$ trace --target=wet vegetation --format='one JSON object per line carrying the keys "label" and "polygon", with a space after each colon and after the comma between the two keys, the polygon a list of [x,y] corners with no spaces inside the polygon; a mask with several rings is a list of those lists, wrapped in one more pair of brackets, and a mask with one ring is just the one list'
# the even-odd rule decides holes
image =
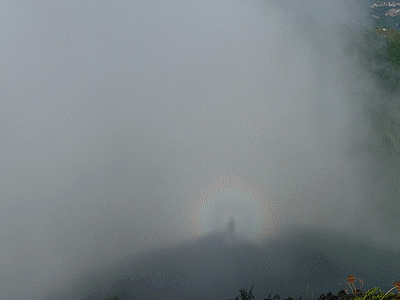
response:
{"label": "wet vegetation", "polygon": [[[382,299],[389,300],[400,299],[400,281],[396,281],[391,284],[395,286],[385,293],[381,292],[380,288],[376,287],[365,292],[366,293],[362,292],[362,286],[364,282],[362,279],[359,279],[360,283],[359,289],[356,289],[354,283],[357,278],[353,275],[349,275],[347,278],[347,283],[350,288],[351,293],[348,293],[349,289],[342,289],[335,295],[329,291],[328,293],[319,295],[318,299],[310,299],[313,300],[384,300]],[[239,296],[226,300],[249,300],[256,299],[253,293],[253,286],[248,290],[245,288],[239,289]],[[267,296],[269,297],[259,298],[265,300],[280,300],[280,296],[276,294],[276,295],[271,298],[271,293]],[[126,300],[126,298],[121,298],[116,296],[107,300]],[[398,294],[391,292],[393,289],[397,289]],[[291,297],[282,300],[295,300]],[[300,296],[298,300],[303,300]]]}
{"label": "wet vegetation", "polygon": [[[354,282],[356,278],[354,275],[349,275],[347,278],[347,283],[350,287],[351,293],[349,294],[347,289],[340,290],[335,296],[330,291],[326,294],[322,294],[316,299],[321,300],[368,300],[366,299],[375,300],[387,300],[400,299],[400,281],[396,281],[391,284],[395,286],[384,294],[381,291],[378,287],[376,287],[363,293],[362,288],[363,280],[359,278],[360,284],[360,288],[356,289]],[[248,292],[245,288],[240,290],[240,295],[234,299],[227,299],[230,300],[250,300],[255,298],[252,293],[253,286]],[[280,300],[280,296],[276,295],[271,298],[271,294],[266,298],[262,298],[265,300]],[[390,291],[396,288],[399,294],[391,293]],[[283,300],[293,300],[293,298],[289,297]],[[301,300],[302,296],[298,299]]]}

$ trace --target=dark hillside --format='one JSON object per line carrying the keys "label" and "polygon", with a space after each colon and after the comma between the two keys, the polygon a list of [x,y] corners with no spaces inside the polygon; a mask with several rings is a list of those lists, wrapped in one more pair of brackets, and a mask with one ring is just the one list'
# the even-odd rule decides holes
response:
{"label": "dark hillside", "polygon": [[224,234],[207,235],[197,240],[164,250],[160,250],[138,257],[127,257],[104,270],[98,270],[96,275],[87,275],[85,280],[71,288],[70,292],[56,295],[47,299],[107,299],[115,295],[124,295],[130,299],[225,299],[236,296],[238,288],[254,285],[253,293],[258,300],[267,297],[269,293],[278,294],[282,297],[305,297],[307,284],[309,287],[307,299],[330,291],[336,294],[341,288],[340,283],[346,284],[345,279],[350,272],[365,281],[364,290],[379,286],[383,289],[387,289],[398,274],[400,264],[397,259],[398,252],[387,249],[379,249],[348,238],[345,233],[329,231],[322,233],[311,230],[287,227],[279,238],[269,240],[266,246],[259,247],[243,240],[233,247],[223,244]]}

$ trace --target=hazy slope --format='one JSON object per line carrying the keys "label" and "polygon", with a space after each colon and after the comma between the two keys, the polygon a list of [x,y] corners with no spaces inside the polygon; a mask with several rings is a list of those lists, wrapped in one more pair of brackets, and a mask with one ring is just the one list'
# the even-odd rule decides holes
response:
{"label": "hazy slope", "polygon": [[[398,251],[375,247],[353,239],[349,235],[328,230],[317,231],[305,228],[286,227],[278,238],[268,240],[265,247],[257,246],[242,239],[236,246],[230,246],[224,243],[224,233],[215,233],[178,246],[162,249],[138,256],[129,256],[102,269],[90,270],[77,282],[66,290],[45,299],[105,299],[117,295],[123,295],[140,299],[225,299],[236,296],[240,287],[250,288],[254,284],[253,293],[257,299],[262,299],[271,293],[285,297],[290,296],[294,297],[305,296],[307,284],[309,285],[307,298],[316,297],[329,291],[335,294],[342,288],[347,288],[346,277],[351,274],[364,281],[363,291],[377,286],[386,292],[391,287],[391,283],[398,279],[398,271],[400,267]],[[360,281],[355,286],[359,288]]]}

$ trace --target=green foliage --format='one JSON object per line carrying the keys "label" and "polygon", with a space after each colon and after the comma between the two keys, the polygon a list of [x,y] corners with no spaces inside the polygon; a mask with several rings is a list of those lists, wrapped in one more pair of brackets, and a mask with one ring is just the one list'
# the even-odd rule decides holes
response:
{"label": "green foliage", "polygon": [[387,40],[388,48],[386,57],[386,60],[392,64],[392,66],[398,69],[400,68],[400,32],[396,30],[388,28],[384,28],[376,27],[375,30],[378,34],[382,36]]}
{"label": "green foliage", "polygon": [[364,70],[371,74],[376,78],[379,88],[385,93],[397,93],[400,89],[400,34],[397,30],[379,27],[377,27],[373,30],[368,30],[364,29],[356,32],[348,33],[348,41],[346,49],[347,53],[352,55],[357,54],[358,63]]}
{"label": "green foliage", "polygon": [[355,32],[348,33],[348,39],[346,52],[357,60],[357,64],[361,71],[372,75],[375,81],[374,86],[366,90],[365,94],[354,93],[354,97],[363,99],[365,103],[364,108],[365,116],[369,123],[370,129],[368,147],[374,157],[381,163],[385,170],[386,174],[390,175],[393,179],[388,187],[388,194],[390,190],[394,192],[394,197],[400,189],[400,145],[400,104],[398,100],[400,93],[400,31],[388,28],[376,27],[372,30],[362,30]]}
{"label": "green foliage", "polygon": [[[400,281],[393,282],[394,287],[385,294],[382,293],[380,289],[376,287],[363,293],[360,285],[360,289],[356,289],[353,283],[354,290],[350,284],[354,282],[355,278],[356,277],[350,278],[351,274],[348,278],[348,283],[352,290],[353,294],[348,294],[346,290],[342,290],[337,293],[337,295],[333,295],[330,291],[326,294],[321,294],[318,298],[318,300],[393,300],[400,299]],[[247,292],[245,288],[239,290],[241,295],[233,299],[227,299],[230,300],[250,300],[255,298],[252,294],[253,285],[250,290]],[[263,300],[280,300],[280,295],[275,295],[272,299],[271,294]],[[390,293],[391,290],[395,289],[396,287],[399,292],[399,294]],[[293,298],[289,297],[284,300],[293,300]],[[298,300],[302,300],[301,296]],[[363,283],[362,279],[359,281]]]}
{"label": "green foliage", "polygon": [[[273,298],[271,298],[271,294],[269,294],[269,296],[263,300],[280,300],[280,296],[276,294]],[[293,298],[289,297],[286,299],[283,300],[293,300]],[[301,300],[303,298],[301,297],[297,300]]]}
{"label": "green foliage", "polygon": [[338,300],[339,298],[340,297],[333,295],[330,291],[325,295],[326,294],[321,294],[318,299],[319,300]]}
{"label": "green foliage", "polygon": [[360,296],[350,294],[350,295],[345,294],[344,291],[341,294],[342,291],[338,293],[339,298],[342,300],[380,300],[383,298],[386,300],[392,300],[397,299],[396,294],[392,293],[387,293],[386,296],[381,291],[378,287],[372,288],[374,289],[369,290],[363,294],[359,295]]}
{"label": "green foliage", "polygon": [[376,49],[375,58],[375,64],[378,65],[374,72],[377,77],[380,84],[383,90],[390,93],[394,93],[398,91],[400,86],[400,75],[398,71],[400,70],[400,33],[393,29],[380,28],[375,28],[375,33],[377,33],[377,37],[371,38],[374,40],[378,40],[383,38],[385,42],[381,45],[380,49]]}

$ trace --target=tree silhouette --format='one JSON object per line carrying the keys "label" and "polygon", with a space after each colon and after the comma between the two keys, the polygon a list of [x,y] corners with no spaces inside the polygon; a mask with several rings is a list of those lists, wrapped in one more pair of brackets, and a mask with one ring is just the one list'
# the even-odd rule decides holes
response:
{"label": "tree silhouette", "polygon": [[251,300],[255,298],[255,297],[252,293],[253,287],[253,285],[249,291],[248,291],[244,288],[239,290],[241,295],[233,299],[227,299],[230,300]]}

